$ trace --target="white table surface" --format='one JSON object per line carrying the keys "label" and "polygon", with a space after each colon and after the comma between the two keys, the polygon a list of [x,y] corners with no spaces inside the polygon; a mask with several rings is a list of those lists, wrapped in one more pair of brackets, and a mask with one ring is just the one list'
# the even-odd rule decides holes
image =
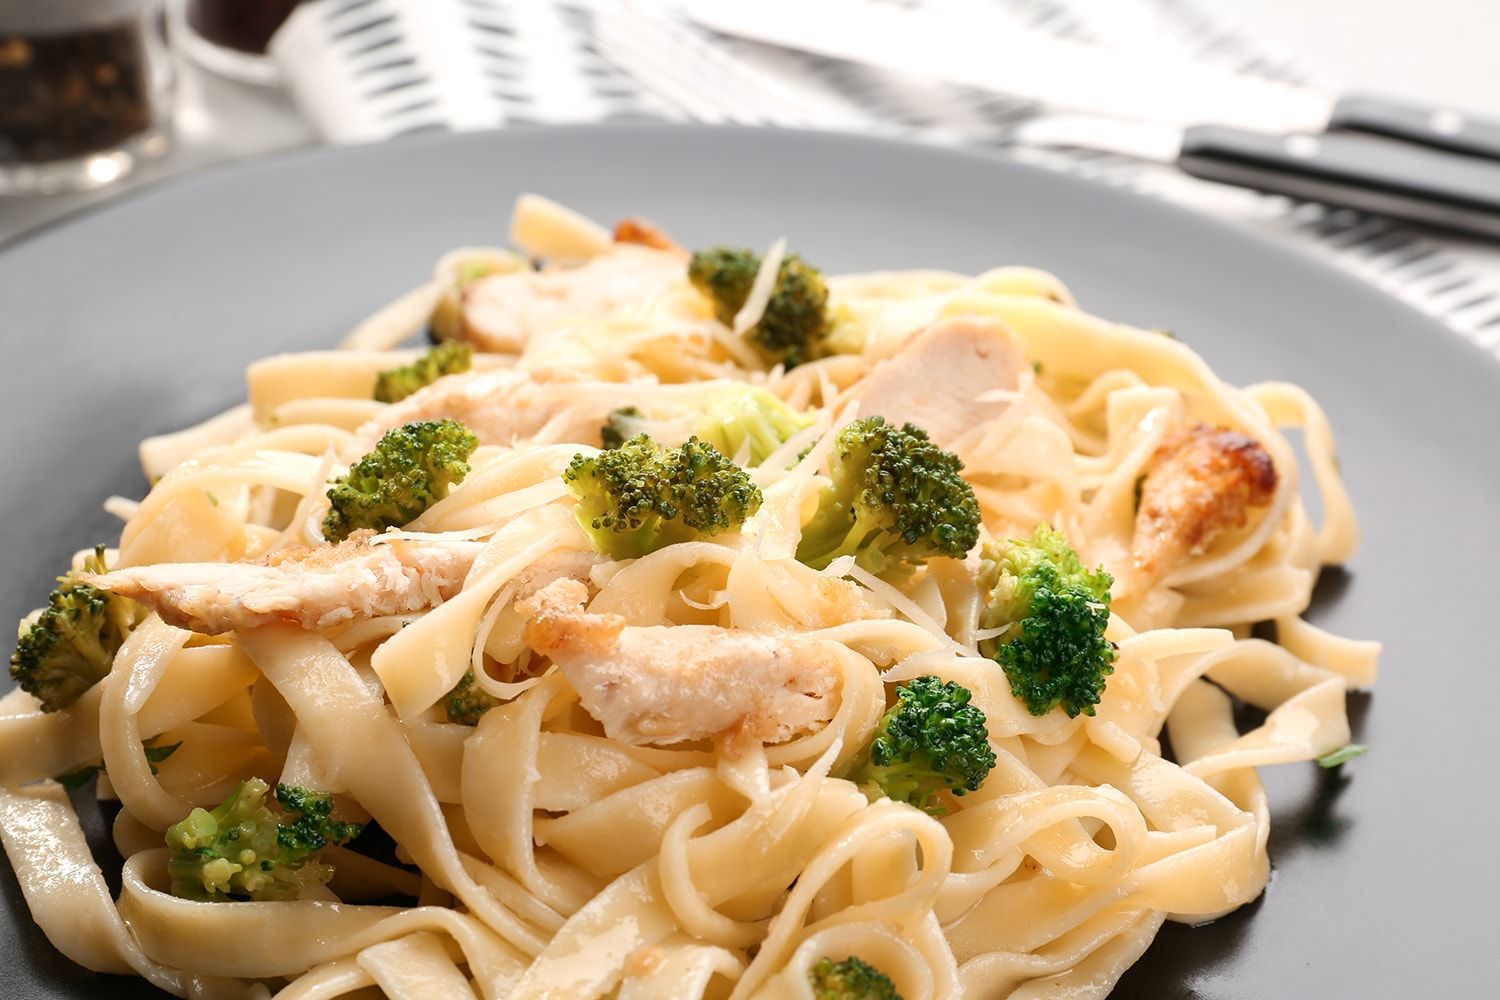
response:
{"label": "white table surface", "polygon": [[[1286,48],[1311,68],[1352,88],[1363,88],[1448,103],[1500,117],[1500,62],[1494,55],[1500,44],[1500,0],[1201,0],[1218,7],[1253,32]],[[213,163],[312,144],[317,139],[285,95],[277,90],[238,84],[186,65],[181,68],[175,146],[163,160],[143,168],[123,186],[84,195],[0,198],[0,244],[76,210],[112,197],[119,190],[163,179]],[[1466,255],[1500,269],[1500,248],[1469,244]]]}
{"label": "white table surface", "polygon": [[1236,19],[1261,38],[1282,45],[1312,69],[1353,88],[1371,89],[1451,104],[1473,111],[1500,117],[1500,10],[1497,0],[1203,0]]}

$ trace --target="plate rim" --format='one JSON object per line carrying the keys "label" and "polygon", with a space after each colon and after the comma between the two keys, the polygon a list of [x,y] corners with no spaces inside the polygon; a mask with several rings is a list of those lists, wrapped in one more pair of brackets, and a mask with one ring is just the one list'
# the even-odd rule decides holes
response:
{"label": "plate rim", "polygon": [[[609,141],[598,136],[631,136],[642,141],[654,138],[696,136],[709,149],[715,136],[748,143],[754,133],[770,133],[775,155],[791,155],[798,143],[827,144],[842,156],[888,148],[916,163],[951,164],[954,170],[971,170],[975,178],[1028,178],[1061,192],[1089,193],[1091,205],[1115,204],[1140,214],[1142,220],[1229,248],[1234,247],[1270,266],[1292,271],[1335,302],[1349,301],[1370,312],[1388,316],[1392,326],[1413,339],[1434,336],[1430,326],[1442,324],[1359,277],[1260,233],[1137,191],[1012,158],[989,149],[957,149],[888,138],[838,132],[632,122],[560,127],[538,125],[473,133],[433,133],[379,146],[381,153],[367,153],[364,147],[325,147],[285,151],[163,179],[34,231],[14,246],[23,262],[29,246],[33,256],[47,256],[74,239],[88,238],[90,219],[114,220],[116,214],[141,211],[141,204],[165,197],[168,211],[182,208],[174,193],[232,193],[238,184],[265,184],[268,179],[300,178],[299,168],[315,174],[328,170],[327,161],[362,165],[393,155],[384,150],[402,145],[415,160],[434,148],[470,150],[486,160],[513,146],[512,136],[525,143],[540,133],[562,134],[554,155],[566,155],[569,142]],[[1475,380],[1493,386],[1495,358],[1470,339],[1452,337],[1491,359]],[[1433,346],[1444,368],[1462,365],[1468,353]],[[15,287],[17,268],[5,271],[8,247],[0,248],[0,284]],[[295,206],[297,187],[291,185],[286,199]],[[1118,246],[1128,246],[1127,237],[1107,237]],[[498,187],[501,195],[516,189],[515,183]],[[156,217],[161,210],[152,206],[142,218]]]}
{"label": "plate rim", "polygon": [[385,150],[432,145],[480,145],[539,135],[615,135],[636,137],[693,135],[760,135],[773,142],[831,142],[877,149],[893,149],[1042,176],[1131,201],[1141,207],[1228,239],[1256,246],[1265,253],[1295,264],[1370,300],[1377,299],[1484,359],[1494,377],[1500,377],[1500,353],[1492,352],[1455,329],[1377,285],[1332,263],[1234,221],[1169,201],[1133,187],[1113,185],[1057,167],[1018,159],[1002,148],[973,144],[953,146],[906,137],[828,129],[732,124],[715,124],[648,119],[559,124],[527,122],[469,131],[430,131],[384,141],[349,145],[317,144],[276,150],[221,162],[155,179],[44,222],[0,244],[0,271],[10,260],[51,239],[68,236],[73,229],[193,188],[233,183],[237,177],[276,170],[286,164],[390,155]]}

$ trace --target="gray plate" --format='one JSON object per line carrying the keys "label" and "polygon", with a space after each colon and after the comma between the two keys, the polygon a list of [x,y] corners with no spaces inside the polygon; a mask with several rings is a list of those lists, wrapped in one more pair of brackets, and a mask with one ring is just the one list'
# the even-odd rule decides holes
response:
{"label": "gray plate", "polygon": [[[15,616],[38,604],[68,554],[112,530],[97,502],[109,493],[142,494],[134,446],[141,437],[192,423],[243,397],[243,366],[272,352],[330,346],[361,317],[427,275],[434,259],[453,245],[504,242],[506,210],[517,191],[540,190],[603,220],[640,212],[694,245],[724,241],[763,246],[779,235],[827,270],[926,266],[972,271],[1015,261],[1058,271],[1089,309],[1126,322],[1172,329],[1233,382],[1293,379],[1322,400],[1340,433],[1339,452],[1364,523],[1364,548],[1346,571],[1325,574],[1314,619],[1325,627],[1387,643],[1378,692],[1351,699],[1357,737],[1374,749],[1339,775],[1308,765],[1266,771],[1273,804],[1273,884],[1261,901],[1206,928],[1168,927],[1115,994],[1132,998],[1479,996],[1493,988],[1482,957],[1493,950],[1497,877],[1494,832],[1500,825],[1487,720],[1500,692],[1492,625],[1500,530],[1492,505],[1499,491],[1500,366],[1473,347],[1356,281],[1196,216],[1106,188],[993,159],[846,136],[630,125],[465,135],[267,160],[188,179],[39,235],[0,256],[0,317],[10,349],[0,372],[5,487],[0,495],[0,609]],[[9,868],[0,865],[0,964],[10,997],[148,996],[136,983],[84,974],[59,957],[32,927]]]}

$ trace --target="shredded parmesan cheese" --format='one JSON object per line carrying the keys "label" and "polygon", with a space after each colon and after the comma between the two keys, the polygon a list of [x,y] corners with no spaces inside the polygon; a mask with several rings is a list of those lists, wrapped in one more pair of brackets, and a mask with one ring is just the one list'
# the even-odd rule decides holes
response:
{"label": "shredded parmesan cheese", "polygon": [[761,264],[745,302],[734,318],[732,328],[735,334],[743,336],[746,332],[760,322],[774,290],[780,267],[785,255],[786,238],[780,238],[771,244],[763,258]]}
{"label": "shredded parmesan cheese", "polygon": [[860,584],[878,600],[928,632],[946,647],[963,651],[963,647],[950,637],[939,623],[914,601],[892,585],[856,565],[849,565],[846,575]]}
{"label": "shredded parmesan cheese", "polygon": [[370,545],[375,546],[400,541],[451,542],[462,542],[478,540],[493,534],[496,530],[494,526],[489,525],[465,530],[438,532],[430,532],[390,528],[370,539]]}
{"label": "shredded parmesan cheese", "polygon": [[316,543],[324,540],[322,534],[322,518],[319,503],[325,499],[324,487],[329,481],[336,462],[336,456],[331,446],[326,449],[320,459],[309,488],[300,499],[292,517],[285,528],[277,537],[270,547],[270,551],[275,551],[296,543],[299,531],[305,540]]}
{"label": "shredded parmesan cheese", "polygon": [[116,495],[106,499],[103,505],[104,511],[122,521],[127,522],[134,517],[140,506],[139,501],[134,500]]}
{"label": "shredded parmesan cheese", "polygon": [[855,566],[855,557],[850,555],[836,557],[824,570],[819,571],[819,575],[837,579],[850,575],[850,570]]}

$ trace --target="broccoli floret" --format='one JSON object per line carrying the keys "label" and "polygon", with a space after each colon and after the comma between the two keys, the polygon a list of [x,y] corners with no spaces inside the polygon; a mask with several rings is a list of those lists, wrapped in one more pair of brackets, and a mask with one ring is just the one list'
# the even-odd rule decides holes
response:
{"label": "broccoli floret", "polygon": [[380,402],[395,403],[444,376],[468,371],[472,366],[473,349],[469,344],[460,342],[444,342],[433,347],[411,364],[382,372],[378,375],[373,398]]}
{"label": "broccoli floret", "polygon": [[841,304],[828,309],[828,326],[820,344],[820,353],[824,356],[863,353],[870,333],[868,322],[846,304]]}
{"label": "broccoli floret", "polygon": [[625,406],[612,411],[599,432],[605,449],[617,449],[635,435],[645,433],[661,441],[681,440],[690,434],[711,445],[729,458],[738,459],[744,451],[747,466],[757,466],[788,439],[813,424],[812,414],[796,411],[770,392],[757,386],[739,384],[721,389],[700,411],[677,408],[668,415],[647,416],[638,406]]}
{"label": "broccoli floret", "polygon": [[961,476],[962,462],[930,441],[925,431],[909,423],[897,428],[876,415],[854,421],[839,432],[834,451],[830,485],[821,492],[815,514],[803,530],[796,559],[815,568],[823,568],[840,556],[853,555],[858,565],[875,574],[904,569],[938,556],[963,558],[979,538],[980,512],[973,490]]}
{"label": "broccoli floret", "polygon": [[102,764],[96,763],[82,767],[77,770],[56,776],[52,779],[69,791],[80,789],[103,770]]}
{"label": "broccoli floret", "polygon": [[[74,771],[57,776],[53,779],[65,788],[72,790],[80,788],[97,775],[106,771],[101,761],[86,765]],[[158,774],[157,765],[172,756],[182,745],[182,741],[173,744],[156,746],[143,743],[143,751],[152,775]]]}
{"label": "broccoli floret", "polygon": [[1339,767],[1348,762],[1365,754],[1369,748],[1363,744],[1349,743],[1315,760],[1319,767],[1326,769]]}
{"label": "broccoli floret", "polygon": [[747,385],[720,393],[711,401],[696,426],[695,435],[730,457],[738,457],[743,449],[748,456],[748,466],[758,466],[773,452],[792,437],[813,424],[812,414],[795,411],[779,398],[762,388]]}
{"label": "broccoli floret", "polygon": [[997,761],[989,742],[984,711],[970,704],[972,693],[960,684],[928,675],[916,678],[897,688],[897,702],[882,718],[870,743],[855,760],[846,776],[868,792],[911,804],[937,816],[946,810],[934,797],[943,789],[959,796],[978,789]]}
{"label": "broccoli floret", "polygon": [[1044,715],[1060,705],[1070,717],[1094,714],[1117,655],[1114,645],[1103,636],[1109,619],[1110,588],[1114,579],[1101,568],[1089,572],[1061,533],[1042,523],[1030,539],[987,544],[983,550],[979,582],[985,602],[980,621],[982,628],[1011,626],[1005,634],[982,645],[981,650],[1001,664],[1016,698],[1022,700],[1033,715]]}
{"label": "broccoli floret", "polygon": [[278,844],[287,851],[311,855],[330,845],[342,844],[359,836],[363,829],[363,824],[332,820],[332,795],[285,784],[277,784],[275,792],[276,801],[288,815],[281,820],[277,836]]}
{"label": "broccoli floret", "polygon": [[[66,708],[108,673],[116,653],[134,627],[144,618],[144,609],[137,603],[81,582],[74,572],[58,578],[60,585],[49,594],[48,604],[33,623],[20,623],[17,648],[10,658],[10,673],[21,688],[36,697],[44,711],[51,712]],[[85,560],[84,571],[97,574],[106,572],[102,544]]]}
{"label": "broccoli floret", "polygon": [[451,722],[472,726],[476,726],[483,714],[501,702],[477,684],[475,674],[471,668],[446,696],[445,707],[447,716]]}
{"label": "broccoli floret", "polygon": [[638,407],[628,406],[613,410],[599,431],[604,449],[611,450],[620,448],[628,440],[640,433],[644,432],[649,421]]}
{"label": "broccoli floret", "polygon": [[[823,355],[824,347],[822,341],[828,330],[827,289],[821,273],[794,254],[783,257],[771,296],[759,321],[746,332],[746,336],[771,363],[784,362],[788,368]],[[750,250],[718,247],[695,252],[689,266],[689,278],[698,290],[712,300],[717,319],[729,326],[745,303],[761,265],[761,256]]]}
{"label": "broccoli floret", "polygon": [[176,743],[157,746],[143,744],[143,752],[153,775],[159,774],[157,765],[171,757],[182,745],[183,740]]}
{"label": "broccoli floret", "polygon": [[470,468],[466,461],[478,445],[478,439],[459,421],[446,419],[411,423],[387,432],[370,453],[359,460],[327,493],[332,506],[323,524],[325,538],[339,542],[358,529],[380,530],[407,524],[448,493],[450,486],[463,480]]}
{"label": "broccoli floret", "polygon": [[621,447],[592,456],[576,455],[562,476],[577,501],[576,517],[592,538],[595,549],[614,558],[635,558],[674,543],[736,531],[761,506],[762,494],[745,472],[711,445],[693,438],[677,448],[665,449],[643,433],[628,440]]}
{"label": "broccoli floret", "polygon": [[902,1000],[890,978],[880,971],[857,957],[852,956],[836,963],[830,958],[823,958],[809,971],[809,980],[815,1000]]}
{"label": "broccoli floret", "polygon": [[275,799],[285,812],[280,818],[267,805],[268,784],[259,778],[244,781],[222,804],[211,811],[197,807],[166,832],[166,843],[172,854],[168,865],[173,895],[200,901],[222,901],[231,899],[280,900],[296,898],[304,886],[326,882],[333,869],[316,861],[316,854],[326,846],[345,843],[362,833],[362,825],[331,820],[331,796],[286,785],[277,785]]}

